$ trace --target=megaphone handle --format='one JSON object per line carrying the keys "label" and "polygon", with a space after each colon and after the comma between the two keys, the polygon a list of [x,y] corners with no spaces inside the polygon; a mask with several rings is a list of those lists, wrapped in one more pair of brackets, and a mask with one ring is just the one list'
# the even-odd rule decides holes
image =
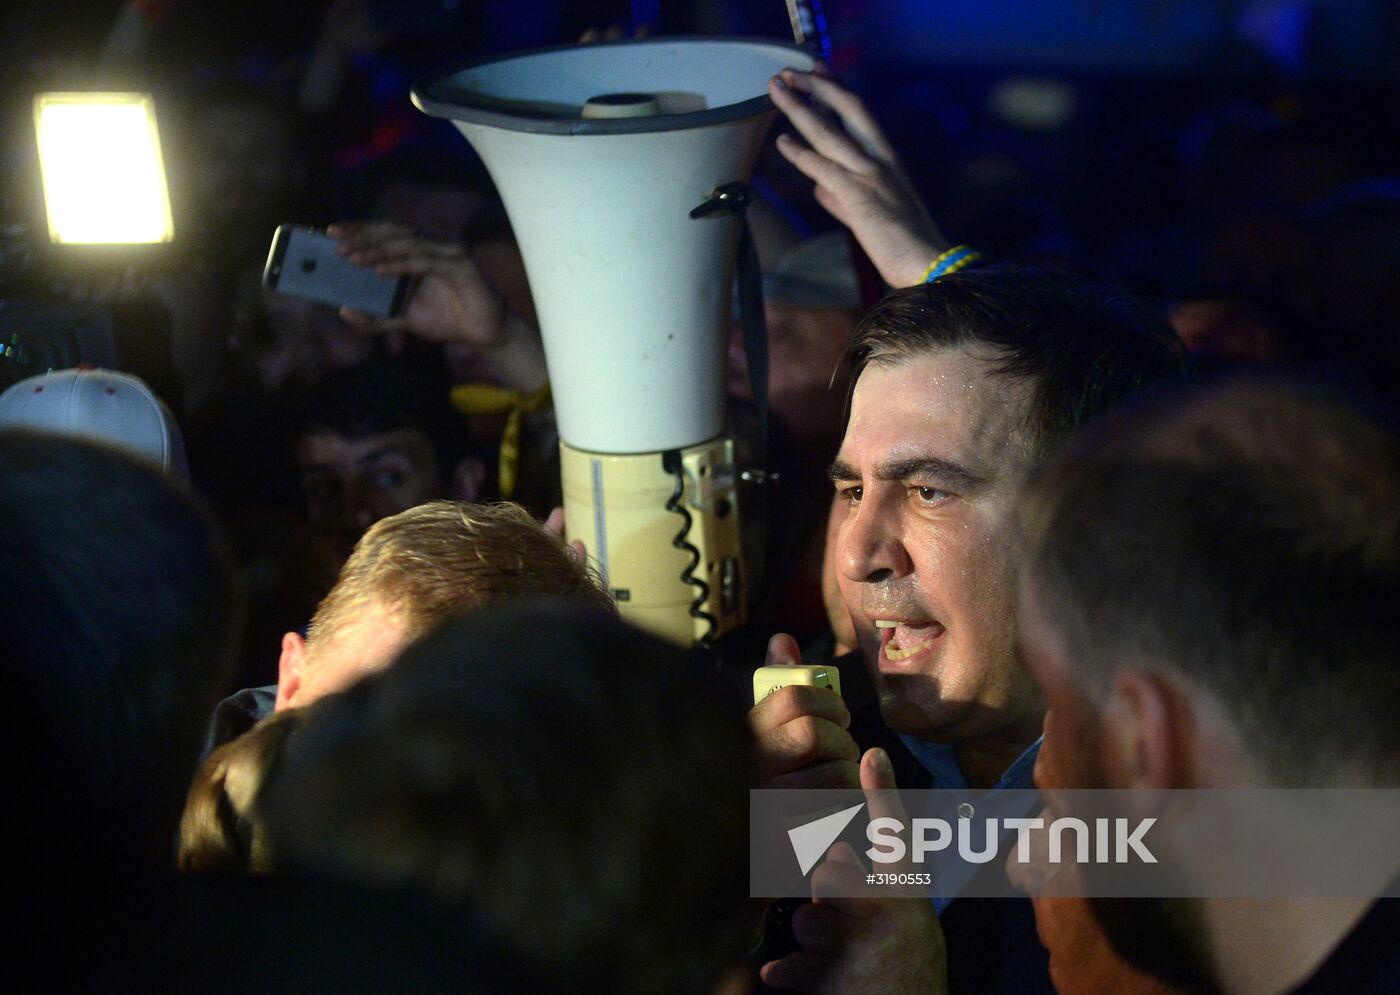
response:
{"label": "megaphone handle", "polygon": [[[737,215],[740,226],[736,273],[741,328],[758,428],[758,437],[755,456],[761,508],[758,518],[761,524],[765,557],[771,558],[771,482],[775,475],[769,473],[769,353],[764,312],[761,263],[745,212],[750,193],[746,184],[736,182],[717,187],[705,201],[689,212],[692,219],[703,219],[725,214]],[[760,587],[766,586],[772,574],[770,561],[765,564]],[[760,589],[753,594],[760,599],[763,593]]]}
{"label": "megaphone handle", "polygon": [[737,215],[740,225],[736,272],[741,325],[752,393],[759,423],[759,468],[767,477],[768,425],[768,347],[764,314],[761,265],[745,212],[750,196],[747,184],[735,182],[718,186],[707,199],[689,212],[690,218],[699,220],[722,215]]}

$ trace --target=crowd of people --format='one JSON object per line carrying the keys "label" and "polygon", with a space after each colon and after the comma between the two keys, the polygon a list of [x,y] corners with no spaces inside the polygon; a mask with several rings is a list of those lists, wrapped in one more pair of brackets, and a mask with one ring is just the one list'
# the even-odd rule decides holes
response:
{"label": "crowd of people", "polygon": [[[162,362],[42,372],[0,391],[0,656],[16,703],[0,756],[10,789],[15,941],[40,956],[56,989],[933,993],[1320,993],[1400,990],[1396,865],[1373,895],[1344,898],[1047,898],[1032,874],[1005,867],[1028,899],[894,894],[849,899],[831,885],[866,868],[843,843],[813,872],[811,901],[770,903],[748,896],[750,789],[1392,789],[1400,787],[1400,432],[1395,421],[1398,196],[1382,180],[1319,190],[1308,207],[1235,203],[1216,215],[1192,278],[1153,300],[1107,280],[1068,244],[964,216],[936,220],[875,113],[826,67],[778,74],[767,90],[784,123],[761,167],[785,190],[800,181],[834,225],[810,236],[760,200],[750,218],[764,265],[771,437],[761,432],[737,321],[729,353],[729,422],[739,454],[766,448],[772,465],[770,528],[746,532],[747,555],[768,570],[744,632],[721,652],[677,649],[625,623],[586,549],[564,540],[547,363],[519,248],[480,166],[396,138],[392,113],[364,148],[302,139],[336,133],[346,87],[386,43],[368,25],[369,4],[336,0],[296,73],[291,107],[250,86],[216,88],[187,120],[200,222],[174,266],[142,285]],[[337,178],[321,218],[349,262],[413,280],[402,315],[383,319],[274,294],[259,282],[266,240],[318,174]],[[842,691],[793,683],[752,704],[749,670],[807,661],[838,668]],[[146,5],[130,4],[107,39],[103,57],[130,70],[157,36]],[[90,299],[117,307],[132,289],[85,287]]]}

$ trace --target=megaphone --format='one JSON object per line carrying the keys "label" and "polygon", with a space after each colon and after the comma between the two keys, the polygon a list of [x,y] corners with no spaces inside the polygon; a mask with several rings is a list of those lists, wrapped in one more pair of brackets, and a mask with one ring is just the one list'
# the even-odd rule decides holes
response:
{"label": "megaphone", "polygon": [[450,67],[417,81],[411,95],[421,111],[451,120],[478,152],[498,188],[521,250],[539,318],[560,437],[567,530],[597,559],[625,618],[681,644],[708,640],[742,623],[746,607],[732,440],[725,436],[724,382],[732,281],[741,221],[727,211],[696,211],[747,179],[774,112],[766,93],[767,80],[785,67],[811,69],[813,57],[792,46],[751,40],[666,38],[545,49]]}

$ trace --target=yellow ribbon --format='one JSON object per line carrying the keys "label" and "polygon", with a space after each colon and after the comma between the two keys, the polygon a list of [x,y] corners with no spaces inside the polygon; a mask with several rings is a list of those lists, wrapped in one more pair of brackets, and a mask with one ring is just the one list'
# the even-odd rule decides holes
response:
{"label": "yellow ribbon", "polygon": [[467,415],[482,415],[508,413],[501,439],[498,470],[500,496],[507,499],[514,495],[518,477],[523,416],[549,407],[552,401],[550,386],[547,382],[530,394],[515,390],[482,383],[457,385],[450,390],[451,402],[458,411]]}

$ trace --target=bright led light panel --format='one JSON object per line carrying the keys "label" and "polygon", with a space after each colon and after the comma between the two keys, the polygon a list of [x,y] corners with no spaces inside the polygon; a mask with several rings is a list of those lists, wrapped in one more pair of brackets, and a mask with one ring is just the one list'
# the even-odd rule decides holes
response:
{"label": "bright led light panel", "polygon": [[35,96],[35,117],[40,163],[51,242],[67,244],[118,243],[122,244],[170,242],[174,236],[171,212],[152,99],[145,93],[46,93]]}

